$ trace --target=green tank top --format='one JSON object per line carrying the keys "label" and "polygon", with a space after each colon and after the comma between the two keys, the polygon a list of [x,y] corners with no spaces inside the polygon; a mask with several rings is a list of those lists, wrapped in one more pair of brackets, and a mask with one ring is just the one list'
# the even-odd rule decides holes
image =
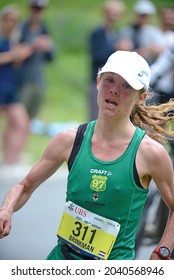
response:
{"label": "green tank top", "polygon": [[92,154],[91,147],[91,141],[96,121],[93,121],[88,124],[81,147],[71,168],[68,178],[67,195],[66,200],[69,201],[69,200],[86,209],[101,216],[111,219],[117,222],[121,225],[119,234],[108,258],[112,260],[134,259],[134,249],[136,232],[148,192],[149,191],[137,185],[134,178],[134,164],[137,151],[145,132],[139,128],[137,128],[131,141],[127,149],[120,157],[113,161],[105,162],[98,159]]}

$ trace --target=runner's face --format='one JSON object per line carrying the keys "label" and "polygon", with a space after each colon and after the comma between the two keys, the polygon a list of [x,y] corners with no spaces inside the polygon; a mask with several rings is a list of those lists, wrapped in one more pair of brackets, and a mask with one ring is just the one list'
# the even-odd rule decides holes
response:
{"label": "runner's face", "polygon": [[126,116],[129,117],[136,102],[138,102],[140,96],[139,91],[136,90],[131,87],[122,77],[117,74],[108,72],[103,74],[97,78],[98,99],[99,111],[100,111],[105,115],[112,117],[121,117],[121,118]]}

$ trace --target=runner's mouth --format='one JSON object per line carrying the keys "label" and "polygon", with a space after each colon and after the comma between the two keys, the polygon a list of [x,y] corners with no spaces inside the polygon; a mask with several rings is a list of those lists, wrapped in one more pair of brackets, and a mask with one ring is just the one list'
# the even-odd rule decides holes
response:
{"label": "runner's mouth", "polygon": [[118,105],[119,104],[114,101],[107,99],[106,98],[106,102],[110,107],[114,107]]}

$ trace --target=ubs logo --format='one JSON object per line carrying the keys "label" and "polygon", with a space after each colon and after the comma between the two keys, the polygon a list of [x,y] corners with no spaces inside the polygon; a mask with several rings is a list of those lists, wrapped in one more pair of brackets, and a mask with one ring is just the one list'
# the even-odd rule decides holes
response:
{"label": "ubs logo", "polygon": [[81,216],[86,217],[87,213],[87,211],[85,211],[85,210],[81,208],[76,206],[75,209],[75,213],[79,214]]}

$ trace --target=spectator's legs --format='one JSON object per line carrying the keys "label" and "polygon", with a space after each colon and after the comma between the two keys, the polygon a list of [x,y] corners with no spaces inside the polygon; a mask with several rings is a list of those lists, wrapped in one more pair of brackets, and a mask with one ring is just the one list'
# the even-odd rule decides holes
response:
{"label": "spectator's legs", "polygon": [[21,154],[25,146],[26,140],[28,135],[29,127],[29,120],[26,112],[23,106],[19,103],[15,103],[15,104],[7,106],[5,112],[6,110],[7,116],[7,121],[5,130],[3,136],[3,156],[4,156],[3,160],[4,164],[6,164],[10,165],[18,163],[20,159]]}

